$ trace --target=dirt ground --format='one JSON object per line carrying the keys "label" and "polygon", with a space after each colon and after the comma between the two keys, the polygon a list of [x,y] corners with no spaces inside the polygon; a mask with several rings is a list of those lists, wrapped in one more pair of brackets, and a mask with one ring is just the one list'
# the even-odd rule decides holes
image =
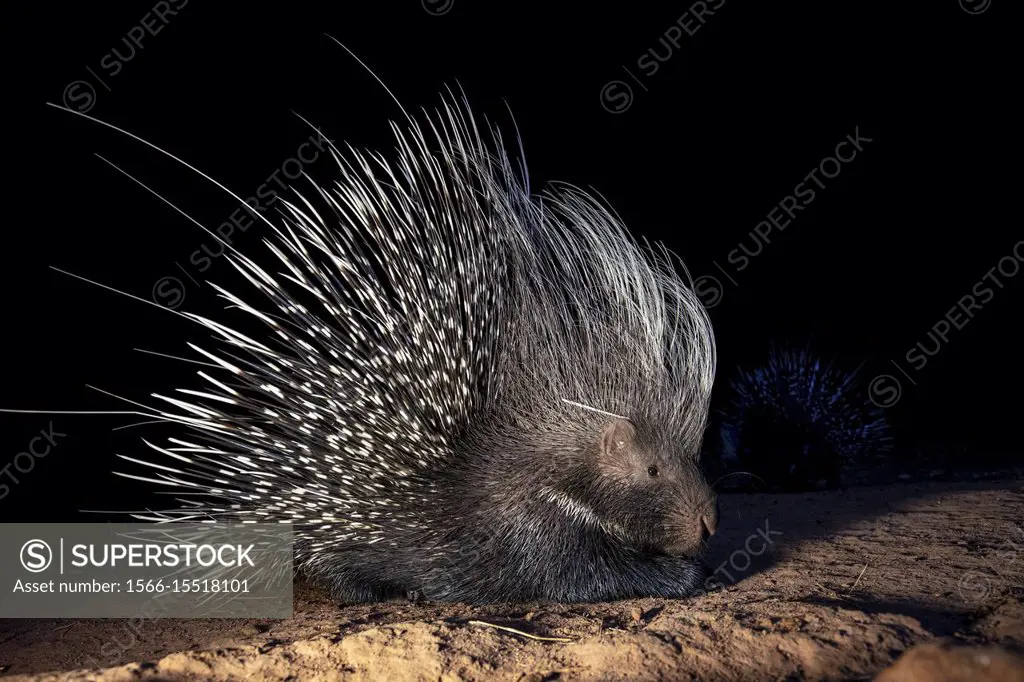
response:
{"label": "dirt ground", "polygon": [[[311,588],[298,587],[294,617],[288,620],[60,621],[7,621],[0,623],[0,671],[10,680],[407,680],[503,680],[525,682],[548,680],[870,680],[912,646],[945,638],[971,645],[992,644],[1019,651],[1024,645],[1024,481],[1004,480],[966,483],[912,483],[811,494],[723,496],[721,532],[713,538],[709,563],[725,586],[689,600],[650,599],[586,605],[535,604],[474,607],[400,603],[339,607]],[[535,639],[480,623],[499,625],[555,641]]]}

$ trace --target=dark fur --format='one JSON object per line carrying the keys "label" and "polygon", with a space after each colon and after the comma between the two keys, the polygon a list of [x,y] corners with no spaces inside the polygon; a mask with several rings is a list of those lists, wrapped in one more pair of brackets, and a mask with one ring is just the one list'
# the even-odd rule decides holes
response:
{"label": "dark fur", "polygon": [[[469,447],[457,466],[443,475],[441,498],[451,503],[419,510],[427,527],[446,528],[446,532],[407,536],[407,546],[345,548],[343,569],[331,580],[336,595],[344,600],[367,601],[417,594],[431,600],[483,603],[498,601],[546,599],[563,602],[585,602],[644,596],[684,597],[703,583],[706,574],[699,560],[707,535],[717,527],[717,500],[697,468],[696,457],[645,441],[645,429],[620,420],[610,420],[590,443],[559,451],[482,453]],[[619,524],[624,533],[616,536],[590,524],[572,520],[564,510],[538,491],[552,488],[588,505],[603,522]],[[657,475],[650,476],[649,467],[657,467]]]}

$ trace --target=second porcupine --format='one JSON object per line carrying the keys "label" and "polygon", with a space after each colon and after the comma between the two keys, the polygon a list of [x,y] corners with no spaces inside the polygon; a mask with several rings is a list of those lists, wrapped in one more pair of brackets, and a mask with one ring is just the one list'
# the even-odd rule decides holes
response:
{"label": "second porcupine", "polygon": [[366,601],[418,592],[430,599],[475,602],[536,599],[591,601],[638,596],[685,596],[705,578],[699,557],[717,522],[717,500],[699,470],[698,457],[715,369],[714,339],[705,310],[677,272],[680,265],[666,249],[639,246],[600,201],[565,185],[531,196],[524,167],[518,175],[495,128],[487,143],[468,109],[447,101],[425,124],[395,129],[397,159],[390,164],[378,155],[333,150],[341,174],[336,184],[284,200],[281,221],[261,219],[274,238],[264,240],[280,266],[276,274],[229,246],[227,257],[253,286],[260,304],[217,287],[220,295],[267,326],[270,335],[258,340],[217,321],[183,313],[210,329],[221,350],[192,347],[221,370],[199,372],[207,385],[155,416],[184,426],[190,433],[153,448],[158,458],[131,462],[150,467],[147,474],[120,473],[197,494],[179,507],[137,516],[158,521],[209,519],[295,523],[296,565],[345,600]]}
{"label": "second porcupine", "polygon": [[721,463],[724,468],[741,469],[755,476],[755,480],[772,488],[791,491],[839,487],[864,471],[877,468],[877,460],[892,448],[892,437],[883,409],[871,402],[868,390],[860,383],[858,370],[847,371],[817,355],[809,345],[803,347],[772,344],[765,364],[750,370],[741,370],[729,382],[729,407],[721,412],[719,430]]}

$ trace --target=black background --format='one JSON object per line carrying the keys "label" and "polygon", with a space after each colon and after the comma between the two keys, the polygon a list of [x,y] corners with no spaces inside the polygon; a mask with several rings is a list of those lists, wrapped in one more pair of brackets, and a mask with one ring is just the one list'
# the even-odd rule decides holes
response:
{"label": "black background", "polygon": [[[134,400],[199,383],[188,365],[131,352],[135,348],[188,356],[186,341],[203,342],[201,330],[160,307],[128,299],[47,269],[56,266],[151,301],[155,284],[168,275],[183,281],[183,310],[214,315],[221,305],[203,279],[236,286],[239,278],[223,260],[200,274],[188,257],[211,238],[93,155],[99,153],[212,227],[234,211],[235,201],[158,153],[95,123],[44,105],[62,102],[69,83],[85,80],[96,90],[89,114],[139,135],[205,171],[243,196],[253,193],[311,133],[296,111],[337,141],[387,152],[392,144],[387,122],[402,115],[386,91],[324,32],[333,35],[367,63],[409,110],[436,106],[444,86],[463,87],[473,108],[513,134],[506,101],[520,131],[534,187],[555,179],[599,190],[635,234],[663,240],[685,260],[693,276],[714,275],[722,284],[721,299],[711,310],[719,347],[719,384],[739,365],[763,360],[770,341],[814,342],[815,348],[872,377],[890,372],[903,383],[898,402],[888,409],[904,450],[965,442],[976,452],[1016,453],[1020,368],[1018,332],[1024,277],[1000,278],[1004,287],[917,372],[904,356],[930,329],[1024,237],[1011,201],[1018,187],[1019,81],[1012,41],[1000,38],[1010,2],[996,0],[981,14],[970,14],[957,0],[911,3],[728,0],[650,76],[636,63],[651,48],[666,56],[664,36],[692,3],[470,3],[255,3],[190,1],[112,75],[100,64],[114,48],[129,55],[123,39],[157,3],[4,3],[2,25],[5,70],[5,202],[0,283],[4,295],[2,408],[68,410],[122,409],[121,402],[85,388],[88,384]],[[138,418],[0,414],[0,466],[5,466],[49,423],[66,437],[0,500],[3,520],[73,519],[75,510],[137,508],[141,488],[110,475],[115,455],[144,456],[141,437],[160,442],[161,426],[111,431]],[[857,130],[872,141],[816,197],[741,273],[726,261],[755,225],[847,136]],[[613,79],[627,82],[634,94],[625,112],[609,113],[601,90]],[[236,237],[235,246],[262,259],[261,230],[257,226]],[[330,161],[324,156],[309,171],[320,180],[330,179]],[[729,268],[733,285],[714,264]]]}

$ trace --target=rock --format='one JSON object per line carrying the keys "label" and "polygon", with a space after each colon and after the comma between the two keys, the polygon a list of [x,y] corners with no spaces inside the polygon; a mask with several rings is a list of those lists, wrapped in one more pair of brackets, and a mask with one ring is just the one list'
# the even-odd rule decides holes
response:
{"label": "rock", "polygon": [[1024,682],[1024,659],[1000,647],[990,646],[979,647],[959,646],[953,642],[943,642],[938,644],[932,643],[919,645],[911,649],[875,678],[874,682]]}

